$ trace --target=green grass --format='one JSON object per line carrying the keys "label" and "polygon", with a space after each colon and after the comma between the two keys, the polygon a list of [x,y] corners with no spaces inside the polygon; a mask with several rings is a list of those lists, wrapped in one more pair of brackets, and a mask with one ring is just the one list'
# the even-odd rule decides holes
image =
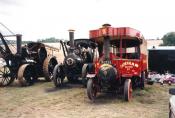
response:
{"label": "green grass", "polygon": [[[168,118],[168,103],[170,95],[168,94],[169,86],[167,85],[161,86],[157,84],[150,86],[147,85],[144,90],[134,90],[133,94],[133,98],[131,102],[126,102],[122,99],[122,95],[111,94],[101,93],[99,94],[95,103],[90,102],[87,97],[86,93],[86,89],[81,86],[71,86],[67,85],[67,87],[60,89],[55,89],[52,82],[46,83],[41,82],[29,87],[19,87],[15,85],[11,87],[0,88],[0,117],[4,118],[5,117],[34,117],[32,118],[43,117],[49,118],[56,117],[69,117],[73,118],[80,117],[95,118],[93,117],[106,118],[164,118]],[[174,85],[170,87],[175,87]]]}

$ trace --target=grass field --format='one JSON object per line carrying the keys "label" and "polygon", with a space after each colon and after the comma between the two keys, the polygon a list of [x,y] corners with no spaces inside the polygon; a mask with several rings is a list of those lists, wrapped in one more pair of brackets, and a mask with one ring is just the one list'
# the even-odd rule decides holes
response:
{"label": "grass field", "polygon": [[[157,84],[150,86],[146,86],[145,90],[135,90],[133,94],[133,99],[130,103],[123,101],[121,94],[119,95],[109,93],[105,93],[99,94],[97,99],[95,103],[89,101],[86,95],[86,89],[81,86],[83,85],[73,85],[67,84],[63,89],[57,89],[54,87],[52,82],[47,83],[43,82],[39,82],[32,86],[28,87],[19,87],[15,84],[10,87],[0,88],[0,118],[168,118],[168,103],[170,95],[168,93],[169,86],[167,85],[161,86]],[[174,85],[170,87],[175,87]]]}

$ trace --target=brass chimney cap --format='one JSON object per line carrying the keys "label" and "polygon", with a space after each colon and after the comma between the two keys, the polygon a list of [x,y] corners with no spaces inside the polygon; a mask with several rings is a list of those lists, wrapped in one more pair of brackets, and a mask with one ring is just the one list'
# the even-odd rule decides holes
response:
{"label": "brass chimney cap", "polygon": [[71,29],[67,30],[70,32],[74,32],[76,30]]}
{"label": "brass chimney cap", "polygon": [[22,34],[16,34],[16,36],[22,36]]}
{"label": "brass chimney cap", "polygon": [[106,23],[101,26],[103,27],[108,27],[112,26],[108,23]]}

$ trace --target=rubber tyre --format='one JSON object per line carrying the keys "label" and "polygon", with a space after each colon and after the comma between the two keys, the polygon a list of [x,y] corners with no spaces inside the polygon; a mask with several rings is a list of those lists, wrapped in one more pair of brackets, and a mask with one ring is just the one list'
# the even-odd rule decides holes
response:
{"label": "rubber tyre", "polygon": [[145,78],[145,73],[143,72],[141,73],[140,84],[140,89],[142,89],[143,90],[145,86],[144,84]]}
{"label": "rubber tyre", "polygon": [[132,86],[131,79],[126,79],[124,85],[124,100],[126,101],[130,101],[132,98]]}
{"label": "rubber tyre", "polygon": [[92,101],[95,101],[96,97],[96,93],[97,93],[93,84],[93,82],[92,78],[90,79],[88,79],[87,86],[87,94],[88,98]]}

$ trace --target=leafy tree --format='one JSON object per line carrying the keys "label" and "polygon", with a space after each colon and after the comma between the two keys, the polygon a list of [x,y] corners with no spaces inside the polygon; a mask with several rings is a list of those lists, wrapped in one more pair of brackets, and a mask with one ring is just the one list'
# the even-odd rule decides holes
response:
{"label": "leafy tree", "polygon": [[51,38],[39,39],[38,38],[37,42],[48,43],[60,42],[59,41],[61,40],[54,38],[56,37],[49,37]]}
{"label": "leafy tree", "polygon": [[165,34],[162,39],[163,40],[163,44],[161,45],[166,46],[175,46],[175,32],[170,32],[166,34]]}

